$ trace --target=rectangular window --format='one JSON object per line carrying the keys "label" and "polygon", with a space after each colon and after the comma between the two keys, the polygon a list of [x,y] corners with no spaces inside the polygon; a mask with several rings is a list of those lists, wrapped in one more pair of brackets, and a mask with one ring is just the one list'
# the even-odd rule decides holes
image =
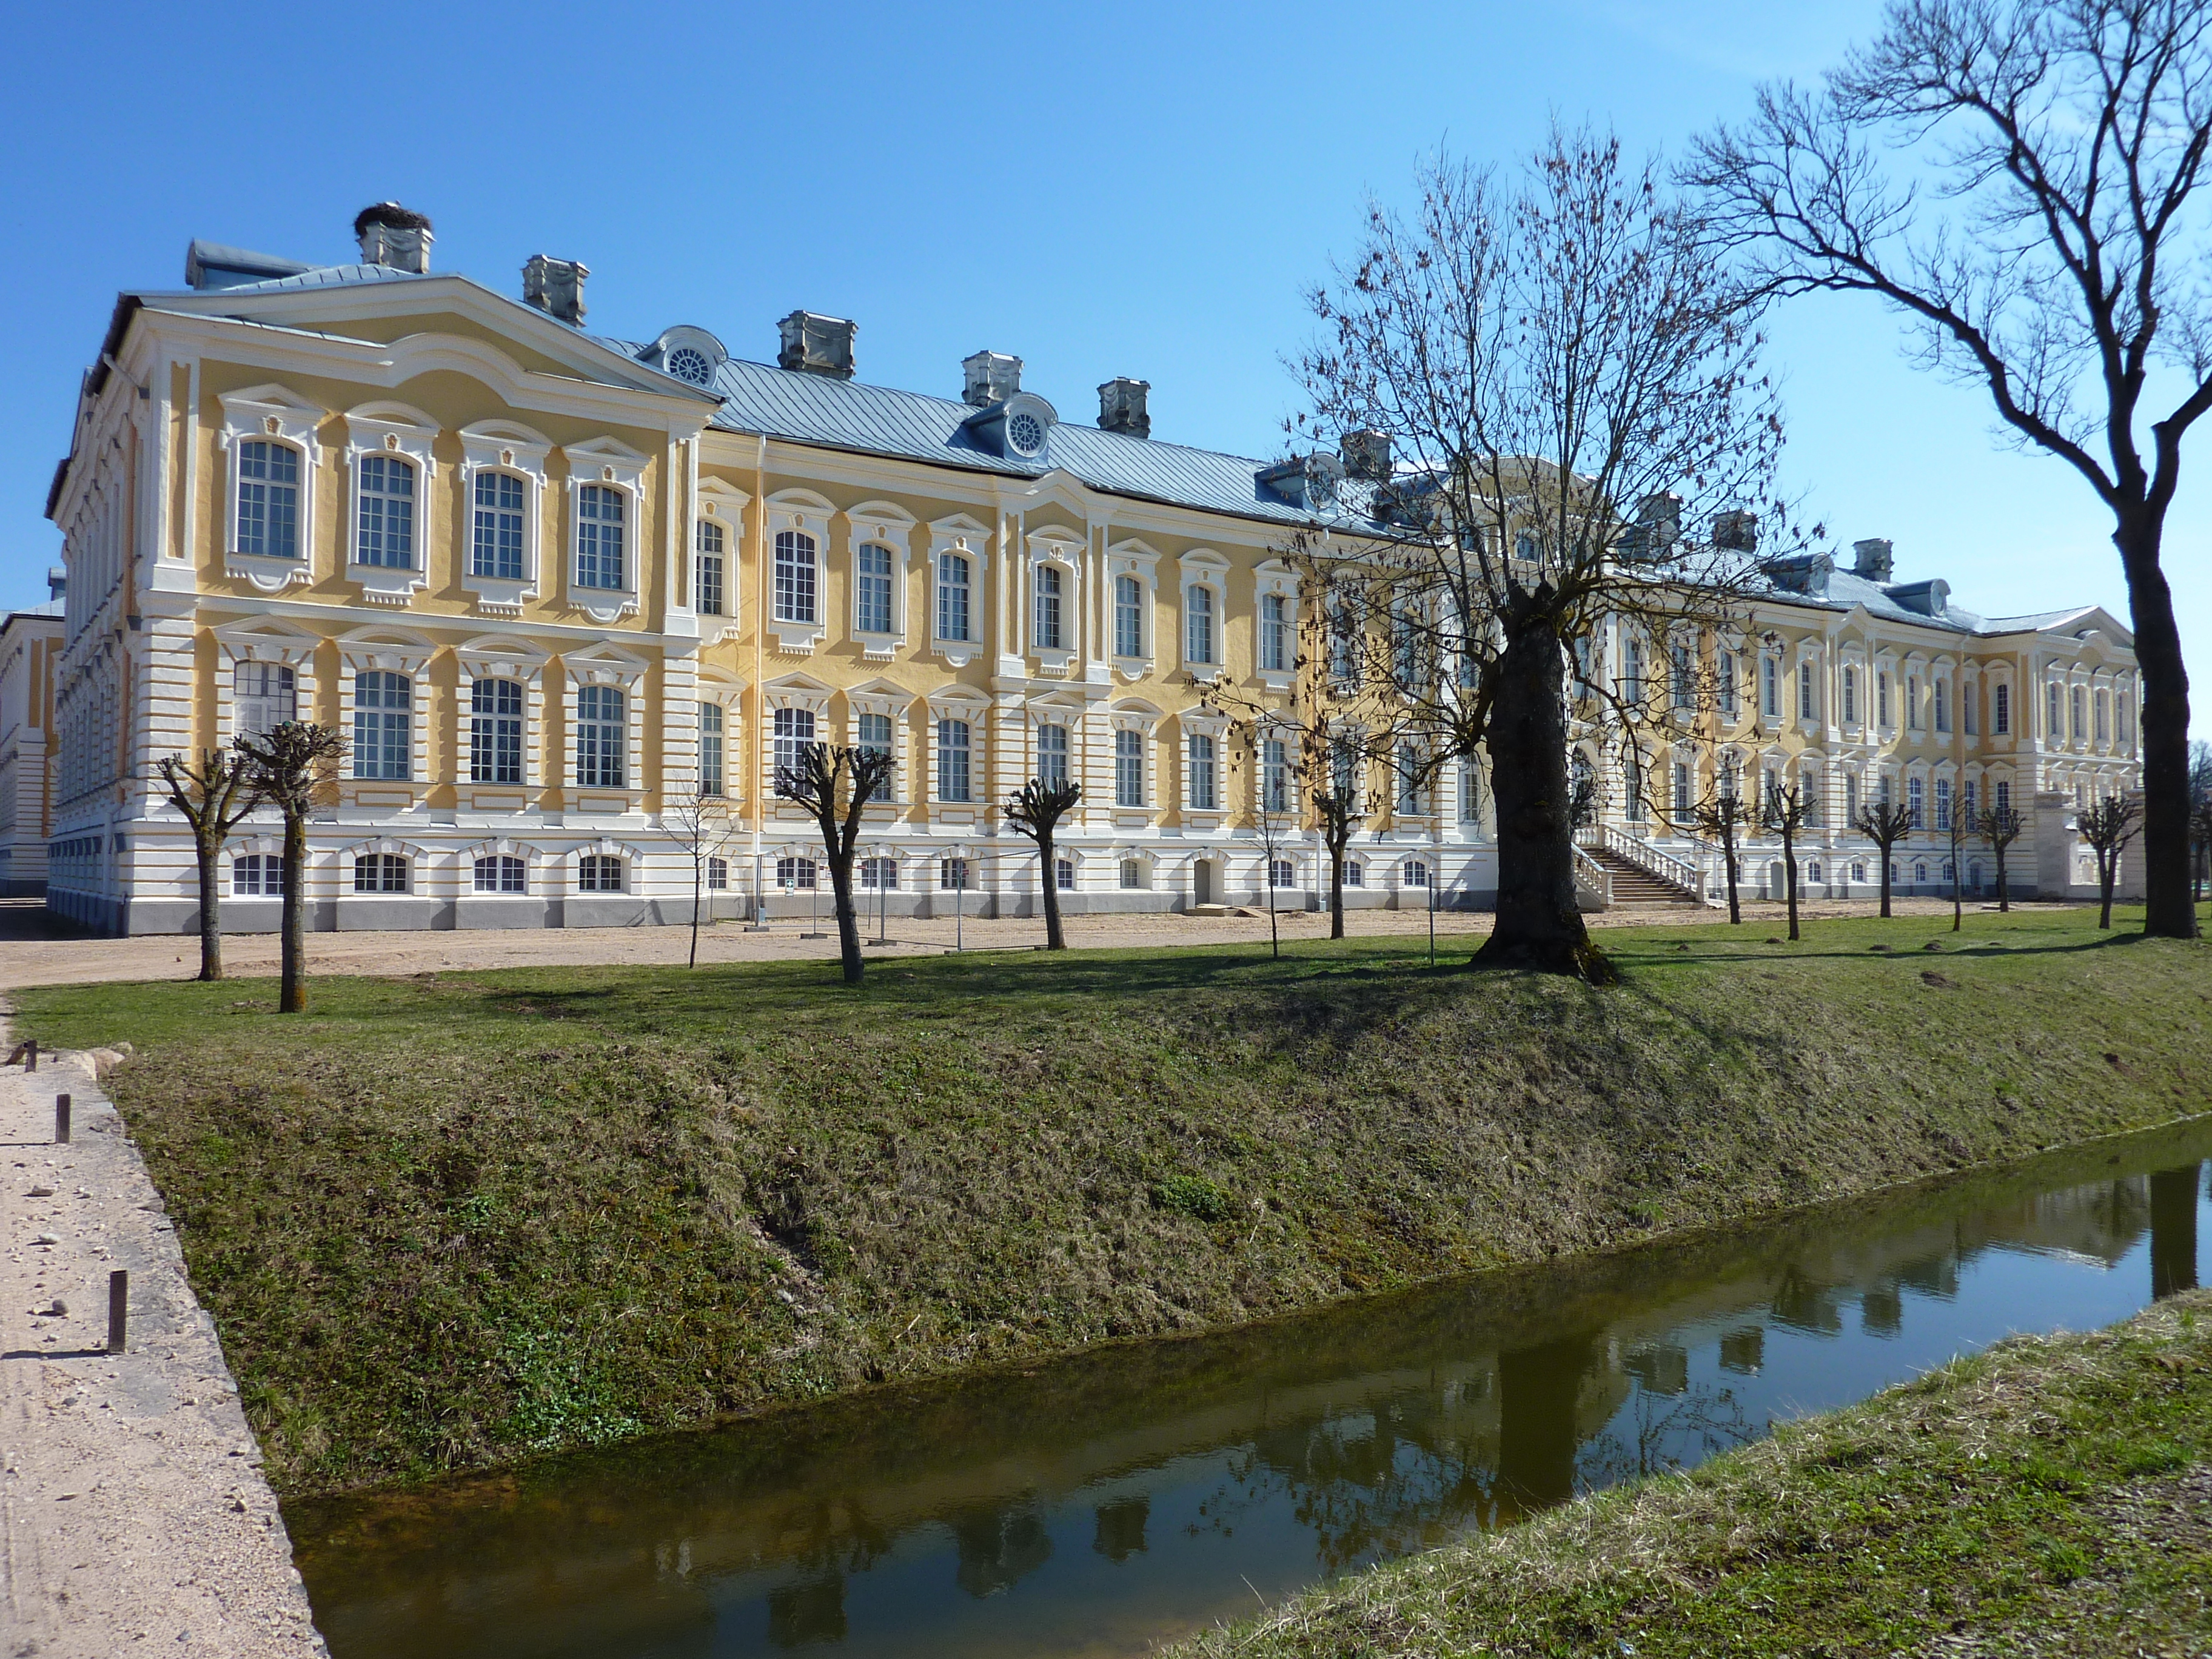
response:
{"label": "rectangular window", "polygon": [[503,472],[481,471],[475,476],[471,573],[475,576],[518,581],[525,577],[524,486],[522,478]]}
{"label": "rectangular window", "polygon": [[276,726],[296,719],[295,670],[281,665],[248,660],[237,663],[234,678],[234,729],[240,735],[264,735]]}
{"label": "rectangular window", "polygon": [[1909,822],[1912,829],[1918,830],[1924,827],[1925,798],[1925,787],[1923,781],[1917,776],[1907,780],[1907,805]]}
{"label": "rectangular window", "polygon": [[1480,823],[1481,811],[1480,771],[1475,763],[1470,762],[1462,765],[1460,771],[1459,808],[1459,821],[1464,824],[1474,825]]}
{"label": "rectangular window", "polygon": [[1331,611],[1329,624],[1331,678],[1341,687],[1357,684],[1361,671],[1360,655],[1361,631],[1358,619],[1349,599],[1340,599]]}
{"label": "rectangular window", "polygon": [[1146,886],[1144,866],[1139,860],[1126,859],[1120,861],[1119,871],[1119,886],[1127,890],[1139,890]]}
{"label": "rectangular window", "polygon": [[946,641],[964,641],[970,640],[970,578],[969,560],[956,554],[947,552],[939,557],[937,637]]}
{"label": "rectangular window", "polygon": [[589,685],[579,688],[576,739],[576,777],[579,786],[617,788],[625,787],[627,754],[625,708],[623,691],[612,687]]}
{"label": "rectangular window", "polygon": [[723,526],[716,520],[701,520],[696,527],[696,608],[702,615],[724,615],[726,601],[726,539]]}
{"label": "rectangular window", "polygon": [[1978,817],[1978,784],[1971,780],[1962,783],[1960,793],[1960,807],[1964,825],[1970,832],[1976,828]]}
{"label": "rectangular window", "polygon": [[1040,651],[1058,651],[1064,648],[1063,618],[1063,573],[1058,566],[1042,563],[1034,570],[1034,647]]}
{"label": "rectangular window", "polygon": [[1193,811],[1218,811],[1218,800],[1214,738],[1208,734],[1193,733],[1188,738],[1189,805]]}
{"label": "rectangular window", "polygon": [[1144,734],[1137,731],[1123,729],[1115,732],[1115,805],[1121,807],[1141,808],[1146,805]]}
{"label": "rectangular window", "polygon": [[698,705],[699,769],[699,793],[705,796],[720,797],[726,792],[725,711],[720,704],[704,701]]}
{"label": "rectangular window", "polygon": [[1063,787],[1067,784],[1069,775],[1069,732],[1066,726],[1046,724],[1037,727],[1037,777],[1050,787]]}
{"label": "rectangular window", "polygon": [[291,559],[299,557],[299,453],[286,444],[249,440],[239,445],[236,551],[247,556]]}
{"label": "rectangular window", "polygon": [[1055,859],[1054,868],[1055,888],[1061,891],[1073,891],[1076,887],[1076,871],[1073,860],[1065,858]]}
{"label": "rectangular window", "polygon": [[1397,798],[1395,811],[1400,815],[1418,816],[1425,812],[1425,793],[1422,786],[1422,756],[1417,744],[1400,744],[1396,751]]}
{"label": "rectangular window", "polygon": [[1760,659],[1761,684],[1761,712],[1763,718],[1780,719],[1779,661],[1772,656],[1763,656]]}
{"label": "rectangular window", "polygon": [[625,497],[617,490],[596,485],[584,485],[579,489],[577,585],[588,589],[620,591],[625,588]]}
{"label": "rectangular window", "polygon": [[2116,699],[2117,728],[2118,741],[2124,749],[2131,749],[2134,742],[2132,698],[2127,692],[2120,692]]}
{"label": "rectangular window", "polygon": [[1677,820],[1686,822],[1694,805],[1691,768],[1686,763],[1677,762],[1673,766],[1673,811]]}
{"label": "rectangular window", "polygon": [[1979,689],[1978,684],[1970,684],[1961,688],[1960,701],[1962,729],[1965,735],[1972,736],[1978,732],[1978,722]]}
{"label": "rectangular window", "polygon": [[1860,787],[1857,774],[1847,773],[1844,778],[1844,815],[1846,828],[1853,825],[1858,815],[1860,805]]}
{"label": "rectangular window", "polygon": [[1948,683],[1946,678],[1938,675],[1931,683],[1933,726],[1937,733],[1948,733],[1951,728],[1948,694]]}
{"label": "rectangular window", "polygon": [[[893,752],[893,735],[892,717],[887,714],[862,712],[856,718],[856,746],[864,751],[888,756]],[[884,803],[892,799],[892,776],[886,773],[871,799]]]}
{"label": "rectangular window", "polygon": [[359,506],[356,561],[364,565],[400,568],[413,567],[414,468],[406,461],[382,454],[368,454],[361,459],[358,475]]}
{"label": "rectangular window", "polygon": [[865,634],[887,635],[892,632],[892,556],[890,549],[873,544],[863,544],[856,555],[855,631]]}
{"label": "rectangular window", "polygon": [[2109,741],[2109,695],[2104,689],[2099,689],[2094,695],[2094,739],[2100,744]]}
{"label": "rectangular window", "polygon": [[1734,721],[1739,715],[1739,695],[1736,659],[1734,652],[1723,647],[1718,654],[1718,689],[1721,710],[1729,720]]}
{"label": "rectangular window", "polygon": [[1937,831],[1948,832],[1951,827],[1952,798],[1952,784],[1948,779],[1937,779],[1935,784],[1935,828]]}
{"label": "rectangular window", "polygon": [[1124,658],[1139,658],[1144,655],[1143,587],[1138,578],[1125,574],[1115,580],[1115,655]]}
{"label": "rectangular window", "polygon": [[1905,679],[1905,724],[1908,729],[1918,730],[1921,723],[1920,705],[1920,685],[1917,675],[1908,675]]}
{"label": "rectangular window", "polygon": [[2009,685],[2000,683],[1992,690],[1992,717],[1991,728],[1993,735],[2009,735],[2011,729]]}
{"label": "rectangular window", "polygon": [[726,890],[729,886],[729,863],[726,858],[711,855],[706,861],[705,884],[708,890],[714,891]]}
{"label": "rectangular window", "polygon": [[1690,646],[1678,641],[1671,647],[1671,668],[1670,688],[1672,706],[1678,710],[1689,710],[1695,705],[1695,678]]}
{"label": "rectangular window", "polygon": [[526,865],[520,857],[493,855],[477,858],[473,862],[473,890],[478,894],[522,895],[526,892]]}
{"label": "rectangular window", "polygon": [[939,799],[946,802],[968,802],[970,799],[970,729],[967,721],[948,719],[939,721]]}
{"label": "rectangular window", "polygon": [[367,670],[356,677],[354,750],[356,779],[406,780],[411,775],[411,728],[410,681],[398,673]]}
{"label": "rectangular window", "polygon": [[969,884],[969,862],[965,858],[948,857],[939,860],[939,884],[941,890],[966,891]]}
{"label": "rectangular window", "polygon": [[2052,681],[2047,685],[2046,712],[2046,739],[2052,744],[2063,742],[2064,735],[2063,689],[2057,682]]}
{"label": "rectangular window", "polygon": [[2010,790],[2008,781],[1998,781],[1993,786],[1994,809],[2000,813],[2010,811]]}
{"label": "rectangular window", "polygon": [[1818,719],[1814,666],[1809,660],[1799,664],[1797,680],[1797,699],[1798,716],[1801,721],[1809,723]]}
{"label": "rectangular window", "polygon": [[1291,658],[1289,637],[1288,600],[1281,594],[1267,594],[1261,598],[1260,648],[1261,667],[1264,672],[1288,672]]}
{"label": "rectangular window", "polygon": [[777,532],[775,544],[774,565],[775,615],[778,621],[812,624],[817,620],[816,546],[813,538],[801,532],[787,530]]}
{"label": "rectangular window", "polygon": [[1194,664],[1212,664],[1215,659],[1213,595],[1210,588],[1193,584],[1186,591],[1187,644],[1186,660]]}
{"label": "rectangular window", "polygon": [[817,740],[816,714],[805,708],[781,708],[774,710],[772,731],[773,743],[771,788],[776,787],[786,773],[796,773],[801,765],[803,749]]}
{"label": "rectangular window", "polygon": [[480,783],[520,785],[524,781],[524,687],[518,682],[482,678],[472,683],[471,692],[471,781]]}
{"label": "rectangular window", "polygon": [[362,894],[404,894],[409,891],[409,861],[403,855],[386,854],[357,855],[354,861],[354,891]]}
{"label": "rectangular window", "polygon": [[1281,812],[1289,811],[1289,768],[1286,741],[1280,738],[1267,738],[1261,742],[1261,810],[1270,812]]}
{"label": "rectangular window", "polygon": [[2088,734],[2084,709],[2084,693],[2082,688],[2077,686],[2071,689],[2070,702],[2071,725],[2070,738],[2075,744],[2081,744]]}
{"label": "rectangular window", "polygon": [[1843,720],[1845,725],[1855,726],[1858,723],[1856,671],[1855,666],[1846,665],[1842,672]]}
{"label": "rectangular window", "polygon": [[1877,672],[1876,680],[1877,702],[1876,722],[1879,726],[1887,728],[1892,725],[1890,704],[1890,678],[1886,672]]}

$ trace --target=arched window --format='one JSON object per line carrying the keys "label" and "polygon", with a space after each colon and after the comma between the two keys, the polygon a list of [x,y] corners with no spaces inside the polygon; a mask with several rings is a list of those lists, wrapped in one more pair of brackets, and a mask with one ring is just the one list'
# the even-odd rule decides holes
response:
{"label": "arched window", "polygon": [[471,782],[519,785],[524,781],[523,753],[524,688],[520,683],[501,679],[474,680],[471,692]]}
{"label": "arched window", "polygon": [[803,856],[785,856],[778,859],[776,866],[776,881],[779,887],[786,890],[812,890],[817,886],[818,870],[816,860]]}
{"label": "arched window", "polygon": [[1055,859],[1054,868],[1054,877],[1056,888],[1061,891],[1073,891],[1076,887],[1076,869],[1073,860],[1066,858]]}
{"label": "arched window", "polygon": [[1363,887],[1364,881],[1364,866],[1357,861],[1348,860],[1343,864],[1342,875],[1343,884],[1349,887]]}
{"label": "arched window", "polygon": [[354,746],[356,779],[407,780],[411,775],[411,723],[410,681],[403,675],[383,671],[364,671],[356,677]]}
{"label": "arched window", "polygon": [[236,550],[245,556],[291,559],[300,557],[299,535],[301,453],[287,444],[252,439],[239,445]]}
{"label": "arched window", "polygon": [[725,793],[725,714],[721,704],[703,701],[698,705],[699,743],[699,792],[702,796],[720,797]]}
{"label": "arched window", "polygon": [[296,719],[295,682],[294,670],[283,665],[246,660],[237,663],[234,675],[234,730],[240,735],[264,735],[278,725]]}
{"label": "arched window", "polygon": [[890,857],[876,856],[862,860],[860,866],[860,884],[865,890],[888,891],[898,890],[898,871],[896,859]]}
{"label": "arched window", "polygon": [[1291,659],[1288,599],[1281,594],[1267,594],[1261,599],[1260,666],[1265,672],[1288,672]]}
{"label": "arched window", "polygon": [[939,555],[937,583],[938,638],[947,641],[970,641],[971,587],[969,560],[957,554],[949,552]]}
{"label": "arched window", "polygon": [[1187,637],[1187,660],[1197,664],[1210,664],[1215,661],[1214,606],[1212,589],[1194,583],[1188,587],[1186,594]]}
{"label": "arched window", "polygon": [[1141,808],[1146,805],[1144,736],[1141,732],[1123,728],[1115,732],[1115,805],[1127,808]]}
{"label": "arched window", "polygon": [[359,462],[356,562],[363,565],[399,568],[412,568],[414,545],[415,469],[407,460],[382,454],[368,454]]}
{"label": "arched window", "polygon": [[623,691],[612,687],[588,685],[579,688],[576,741],[577,782],[580,787],[625,787],[627,753],[625,708]]}
{"label": "arched window", "polygon": [[1119,864],[1119,885],[1127,891],[1141,890],[1146,886],[1144,865],[1141,860],[1134,859],[1123,859]]}
{"label": "arched window", "polygon": [[477,577],[517,580],[525,577],[525,481],[511,473],[481,471],[475,475],[471,573]]}
{"label": "arched window", "polygon": [[726,601],[726,536],[723,526],[717,520],[703,519],[698,521],[696,531],[696,563],[695,583],[696,609],[702,615],[724,615]]}
{"label": "arched window", "polygon": [[965,803],[970,799],[970,732],[968,721],[946,718],[939,721],[938,791],[940,801]]}
{"label": "arched window", "polygon": [[1270,880],[1273,886],[1278,889],[1291,889],[1297,885],[1293,862],[1286,859],[1278,859],[1270,861]]}
{"label": "arched window", "polygon": [[582,892],[620,892],[624,890],[623,860],[618,856],[608,854],[585,854],[579,860],[579,890]]}
{"label": "arched window", "polygon": [[1426,889],[1430,884],[1428,866],[1424,860],[1407,860],[1402,867],[1401,882],[1405,887],[1415,889]]}
{"label": "arched window", "polygon": [[373,854],[356,856],[354,861],[354,890],[359,894],[404,894],[410,890],[410,868],[408,860],[403,855],[390,854]]}
{"label": "arched window", "polygon": [[521,858],[507,855],[487,855],[473,860],[473,890],[478,894],[514,896],[527,893],[526,864]]}
{"label": "arched window", "polygon": [[578,586],[591,589],[620,591],[625,587],[625,498],[618,489],[588,483],[579,489],[577,577]]}
{"label": "arched window", "polygon": [[1035,647],[1042,652],[1063,650],[1063,574],[1058,566],[1042,563],[1035,568],[1034,619]]}
{"label": "arched window", "polygon": [[1142,585],[1135,576],[1123,575],[1115,580],[1115,655],[1124,658],[1139,658],[1144,656]]}
{"label": "arched window", "polygon": [[963,892],[969,889],[970,871],[968,860],[963,857],[945,857],[939,860],[939,885],[941,890]]}
{"label": "arched window", "polygon": [[858,633],[884,635],[893,632],[892,553],[889,548],[875,544],[863,544],[857,550],[854,629]]}
{"label": "arched window", "polygon": [[788,772],[794,772],[800,767],[803,749],[817,740],[816,715],[809,709],[781,707],[773,711],[773,769],[777,779]]}
{"label": "arched window", "polygon": [[813,623],[817,620],[816,546],[813,538],[793,529],[777,532],[775,543],[774,566],[774,598],[775,619],[784,622]]}
{"label": "arched window", "polygon": [[1191,810],[1210,811],[1218,809],[1218,795],[1214,738],[1206,733],[1191,733],[1188,739],[1188,803]]}
{"label": "arched window", "polygon": [[232,864],[233,896],[281,896],[283,890],[282,857],[276,854],[242,854],[234,858]]}
{"label": "arched window", "polygon": [[1043,723],[1037,727],[1037,777],[1049,787],[1060,787],[1067,783],[1069,776],[1069,733],[1066,726]]}
{"label": "arched window", "polygon": [[729,886],[729,860],[720,856],[710,856],[706,860],[705,884],[709,891],[726,890]]}

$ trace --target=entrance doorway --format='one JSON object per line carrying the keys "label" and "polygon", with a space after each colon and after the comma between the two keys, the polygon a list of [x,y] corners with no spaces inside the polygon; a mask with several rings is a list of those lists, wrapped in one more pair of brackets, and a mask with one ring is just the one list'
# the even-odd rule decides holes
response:
{"label": "entrance doorway", "polygon": [[1193,867],[1193,902],[1196,904],[1214,904],[1221,902],[1218,896],[1218,867],[1214,860],[1201,859],[1195,861]]}

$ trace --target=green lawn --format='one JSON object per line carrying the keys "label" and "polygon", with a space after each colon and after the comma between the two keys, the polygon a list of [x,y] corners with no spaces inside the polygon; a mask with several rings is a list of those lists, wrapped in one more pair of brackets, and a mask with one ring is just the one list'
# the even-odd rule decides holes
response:
{"label": "green lawn", "polygon": [[2212,1295],[2200,1291],[2161,1304],[2104,1333],[2012,1340],[1841,1413],[1782,1429],[1771,1438],[1682,1475],[1616,1488],[1500,1533],[1354,1576],[1237,1627],[1212,1632],[1172,1650],[1176,1659],[1455,1659],[1461,1656],[1541,1656],[1547,1659],[1710,1659],[1710,1656],[2198,1655],[2212,1642]]}
{"label": "green lawn", "polygon": [[2081,912],[1973,915],[1963,937],[1925,919],[1817,923],[1799,946],[1768,943],[1761,924],[1607,931],[1624,982],[1608,989],[1531,975],[1429,970],[1412,940],[1299,945],[1277,962],[1254,948],[951,957],[878,964],[856,992],[822,963],[682,969],[529,969],[315,982],[307,1016],[276,1016],[270,981],[57,988],[20,994],[23,1033],[74,1048],[128,1038],[139,1052],[110,1082],[176,1218],[197,1290],[217,1322],[280,1488],[292,1493],[472,1466],[890,1380],[1250,1319],[1445,1273],[1613,1246],[2201,1112],[2212,1091],[2212,946],[2098,933]]}

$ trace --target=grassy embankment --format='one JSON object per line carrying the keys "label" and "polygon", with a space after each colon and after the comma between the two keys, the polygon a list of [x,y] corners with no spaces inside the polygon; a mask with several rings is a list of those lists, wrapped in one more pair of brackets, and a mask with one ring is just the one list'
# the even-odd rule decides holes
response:
{"label": "grassy embankment", "polygon": [[1625,982],[1606,990],[1548,978],[1428,970],[1410,941],[1302,945],[1277,963],[1251,948],[927,958],[880,965],[856,994],[819,963],[683,969],[518,969],[315,983],[307,1017],[276,1016],[270,981],[58,988],[21,994],[21,1030],[70,1047],[131,1039],[139,1052],[110,1082],[176,1219],[197,1291],[216,1320],[279,1488],[291,1494],[473,1466],[869,1384],[1251,1319],[1443,1274],[1610,1247],[2201,1112],[2212,1095],[2212,947],[2095,933],[2079,912],[1977,915],[1960,938],[1920,920],[1822,923],[1794,948],[1723,926],[1608,931]]}
{"label": "grassy embankment", "polygon": [[1545,1659],[1707,1659],[1707,1656],[2198,1655],[2212,1635],[2212,1294],[2197,1291],[2100,1333],[2011,1340],[1840,1413],[1808,1420],[1686,1474],[1619,1487],[1494,1534],[1354,1576],[1243,1625],[1209,1633],[1174,1650],[1180,1659],[1456,1659],[1462,1656],[1543,1656]]}

